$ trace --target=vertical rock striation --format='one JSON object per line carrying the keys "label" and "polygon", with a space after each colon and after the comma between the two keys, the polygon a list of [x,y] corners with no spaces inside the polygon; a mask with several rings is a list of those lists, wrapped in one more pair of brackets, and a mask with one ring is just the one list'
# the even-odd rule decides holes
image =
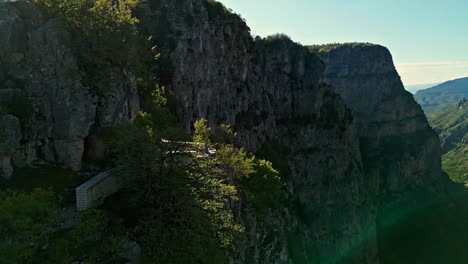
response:
{"label": "vertical rock striation", "polygon": [[431,129],[423,112],[410,93],[405,91],[394,65],[390,52],[382,46],[369,44],[344,44],[346,45],[313,47],[323,59],[327,65],[325,76],[326,82],[334,86],[348,106],[354,111],[357,123],[366,172],[366,179],[373,188],[383,194],[407,191],[412,189],[437,187],[444,180],[441,176],[440,146],[437,134]]}
{"label": "vertical rock striation", "polygon": [[291,204],[278,210],[266,223],[258,222],[251,214],[250,235],[243,247],[232,259],[233,263],[308,263],[318,260],[336,263],[345,260],[349,263],[376,263],[375,220],[372,213],[373,208],[364,185],[364,176],[358,138],[351,113],[332,87],[323,83],[325,66],[318,56],[304,47],[283,36],[254,40],[245,22],[216,2],[195,0],[175,1],[163,0],[150,2],[139,9],[138,14],[143,32],[153,37],[161,52],[161,61],[166,67],[159,72],[172,97],[177,101],[177,113],[187,130],[193,122],[203,116],[214,126],[223,123],[234,125],[239,132],[243,146],[254,152],[270,142],[279,142],[289,154],[283,155],[290,167],[289,186]]}
{"label": "vertical rock striation", "polygon": [[71,49],[72,39],[60,21],[53,19],[49,20],[43,17],[36,7],[29,1],[18,1],[0,2],[0,100],[2,111],[15,116],[21,120],[21,144],[5,156],[17,166],[27,166],[38,160],[56,163],[77,170],[81,168],[86,138],[100,128],[126,123],[134,117],[139,108],[139,100],[135,77],[121,69],[115,69],[113,73],[115,82],[109,83],[109,94],[98,96],[82,84],[82,73]]}
{"label": "vertical rock striation", "polygon": [[[388,202],[403,197],[410,191],[436,189],[445,181],[440,175],[440,149],[437,135],[429,127],[423,113],[409,93],[405,92],[388,51],[377,45],[348,45],[317,47],[305,47],[284,36],[253,39],[245,22],[216,1],[206,0],[150,0],[141,4],[137,11],[142,33],[151,35],[161,54],[158,70],[159,77],[170,93],[169,100],[175,102],[177,115],[185,128],[190,131],[193,121],[203,117],[213,126],[223,123],[232,124],[239,133],[242,146],[254,152],[267,146],[278,145],[278,153],[287,165],[289,201],[274,210],[262,220],[253,212],[245,209],[240,217],[249,228],[245,240],[231,256],[231,263],[379,263],[377,239],[378,214]],[[99,143],[93,135],[102,128],[129,122],[139,109],[138,89],[134,75],[125,69],[114,69],[109,75],[113,77],[105,94],[96,95],[83,85],[79,64],[72,53],[70,35],[56,19],[46,20],[29,1],[12,1],[0,4],[0,120],[0,167],[4,176],[11,176],[12,165],[27,166],[38,160],[56,162],[75,169],[81,168],[83,152],[96,152]]]}

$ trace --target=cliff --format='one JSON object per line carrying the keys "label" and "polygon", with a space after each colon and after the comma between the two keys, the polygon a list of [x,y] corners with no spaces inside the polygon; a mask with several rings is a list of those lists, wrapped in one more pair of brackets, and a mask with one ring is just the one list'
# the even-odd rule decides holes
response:
{"label": "cliff", "polygon": [[0,148],[2,159],[1,171],[7,178],[11,176],[13,166],[31,166],[35,162],[40,161],[59,164],[77,170],[81,168],[86,139],[94,132],[104,127],[109,127],[127,122],[133,118],[139,109],[139,100],[135,77],[124,69],[117,68],[108,74],[113,75],[113,81],[107,84],[109,88],[105,94],[97,95],[82,83],[83,73],[71,49],[72,38],[59,20],[46,18],[28,1],[0,2],[0,42],[3,46],[0,50],[0,98],[2,112],[10,115],[10,121],[16,117],[20,122],[9,121],[10,124],[7,128],[10,132],[18,130],[13,138],[9,138],[8,148]]}
{"label": "cliff", "polygon": [[[239,134],[241,145],[251,151],[260,153],[265,149],[272,149],[286,165],[282,173],[288,182],[289,201],[272,212],[263,220],[246,207],[241,213],[249,235],[231,255],[231,263],[310,263],[316,261],[326,263],[379,263],[377,223],[381,209],[396,196],[400,199],[409,191],[432,189],[445,179],[440,174],[440,149],[437,136],[428,125],[423,113],[410,94],[405,92],[387,49],[374,45],[341,45],[331,48],[302,46],[283,36],[253,39],[250,30],[243,20],[215,1],[195,0],[151,0],[140,5],[136,11],[141,33],[151,36],[161,54],[158,67],[158,77],[169,93],[168,99],[184,128],[189,132],[194,121],[202,117],[207,119],[212,127],[222,123],[231,124]],[[134,76],[124,69],[115,69],[115,81],[109,84],[109,94],[95,95],[82,83],[82,76],[70,46],[71,37],[58,21],[45,19],[32,5],[26,2],[0,3],[0,42],[7,44],[0,54],[0,98],[11,95],[31,106],[30,115],[22,116],[14,110],[8,110],[2,120],[7,134],[6,144],[0,144],[4,174],[11,174],[11,159],[16,166],[25,166],[39,160],[62,163],[76,169],[80,169],[83,152],[92,151],[91,138],[102,128],[129,122],[138,110],[140,100]]]}
{"label": "cliff", "polygon": [[382,192],[396,192],[410,188],[432,186],[440,180],[441,168],[439,141],[435,132],[430,127],[423,112],[410,93],[406,92],[395,69],[390,52],[382,46],[367,44],[346,44],[327,49],[327,45],[315,49],[328,66],[325,75],[326,82],[334,86],[345,102],[355,113],[361,143],[360,148],[363,153],[366,172],[370,181],[370,185]]}

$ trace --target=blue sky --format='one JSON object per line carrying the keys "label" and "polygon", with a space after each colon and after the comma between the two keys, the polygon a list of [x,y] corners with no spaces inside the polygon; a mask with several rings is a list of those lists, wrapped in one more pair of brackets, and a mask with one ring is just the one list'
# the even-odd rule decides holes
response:
{"label": "blue sky", "polygon": [[440,82],[456,78],[468,76],[468,0],[462,0],[219,0],[229,8],[244,17],[255,35],[265,36],[277,33],[285,33],[302,44],[316,44],[338,42],[368,42],[377,43],[389,48],[392,53],[395,63],[404,83],[408,85]]}

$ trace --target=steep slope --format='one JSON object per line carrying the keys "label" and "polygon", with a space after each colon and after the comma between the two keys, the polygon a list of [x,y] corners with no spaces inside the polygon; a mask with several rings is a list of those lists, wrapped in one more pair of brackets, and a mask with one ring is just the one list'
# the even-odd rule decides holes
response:
{"label": "steep slope", "polygon": [[468,77],[446,82],[430,88],[418,91],[414,96],[417,102],[420,104],[427,115],[430,115],[442,110],[449,108],[453,105],[457,103],[460,99],[468,97]]}
{"label": "steep slope", "polygon": [[421,109],[412,97],[411,93],[405,91],[398,74],[394,67],[391,55],[387,49],[379,45],[361,44],[355,44],[327,47],[313,47],[324,60],[327,66],[324,80],[334,86],[349,107],[355,112],[367,176],[367,180],[374,181],[369,184],[382,192],[397,192],[413,187],[422,187],[429,186],[440,180],[440,151],[437,135],[430,127]]}
{"label": "steep slope", "polygon": [[103,127],[109,127],[128,122],[133,118],[139,109],[139,99],[135,77],[132,73],[117,67],[108,73],[113,76],[113,82],[105,84],[109,86],[107,92],[98,96],[82,83],[83,75],[71,48],[72,38],[57,19],[47,19],[28,1],[9,1],[0,3],[0,42],[3,46],[0,50],[0,101],[3,114],[9,114],[2,120],[8,120],[7,133],[13,133],[17,136],[8,139],[8,147],[0,146],[0,154],[2,160],[0,172],[5,177],[10,177],[14,166],[30,166],[34,162],[57,163],[77,170],[81,168],[83,154],[85,150],[85,142],[89,135]]}
{"label": "steep slope", "polygon": [[[437,135],[429,126],[423,113],[410,94],[405,92],[388,51],[382,47],[369,44],[327,49],[320,53],[328,69],[323,73],[323,66],[315,56],[283,36],[252,40],[248,28],[243,21],[216,2],[188,0],[184,1],[152,1],[139,12],[144,31],[151,35],[162,50],[162,59],[170,63],[172,71],[166,71],[165,84],[179,106],[177,111],[186,128],[199,117],[206,117],[212,125],[224,122],[234,125],[239,130],[244,146],[254,151],[265,143],[278,141],[289,150],[288,161],[291,172],[291,195],[296,206],[288,208],[290,216],[285,218],[282,224],[288,226],[287,232],[295,238],[278,243],[287,249],[274,257],[247,261],[253,263],[281,263],[290,258],[296,263],[308,263],[317,259],[330,263],[378,263],[376,212],[394,197],[404,197],[407,191],[437,189],[444,181],[440,169],[440,148]],[[347,105],[356,112],[357,134],[345,109],[331,86],[335,86]],[[263,249],[255,248],[256,256],[267,248],[274,248],[270,241],[266,240]],[[261,232],[251,237],[264,237]],[[361,152],[365,161],[361,162]]]}
{"label": "steep slope", "polygon": [[443,162],[443,169],[448,173],[452,180],[459,182],[464,182],[468,181],[468,149],[467,145],[468,139],[468,101],[464,98],[453,107],[441,112],[435,114],[430,117],[431,124],[438,133],[441,140],[442,148],[444,154],[442,158]]}
{"label": "steep slope", "polygon": [[[244,248],[233,260],[237,263],[285,263],[292,259],[297,263],[308,263],[316,259],[335,261],[350,252],[354,254],[352,261],[376,258],[375,248],[359,241],[360,234],[366,230],[370,219],[370,209],[364,206],[366,194],[362,188],[362,175],[359,150],[350,112],[329,86],[322,84],[324,66],[320,59],[305,48],[284,37],[253,40],[244,21],[236,15],[230,13],[219,3],[199,0],[167,1],[151,1],[138,12],[144,31],[151,35],[161,49],[161,60],[167,62],[171,71],[165,73],[165,84],[177,103],[177,112],[187,130],[195,120],[201,117],[206,118],[212,126],[222,123],[233,124],[239,132],[243,146],[254,151],[271,142],[279,142],[288,153],[280,153],[289,162],[290,178],[291,205],[278,211],[283,212],[264,226],[261,222],[251,224],[251,235]],[[365,244],[362,251],[351,249]],[[272,240],[272,235],[278,239]]]}
{"label": "steep slope", "polygon": [[447,110],[436,113],[429,118],[431,125],[440,136],[442,147],[443,153],[446,153],[455,148],[458,144],[465,143],[468,139],[468,103],[467,99],[463,98],[454,106]]}
{"label": "steep slope", "polygon": [[[169,103],[187,131],[192,129],[192,123],[203,116],[213,128],[220,123],[232,124],[239,133],[242,146],[252,151],[273,150],[287,166],[283,176],[288,180],[289,201],[263,219],[243,205],[240,220],[248,227],[247,236],[236,251],[231,253],[231,263],[379,263],[378,240],[378,224],[384,220],[384,209],[406,198],[408,193],[431,190],[438,191],[445,181],[440,172],[440,148],[437,136],[430,128],[422,112],[409,93],[405,92],[393,65],[390,53],[384,48],[370,44],[339,45],[308,49],[283,36],[253,39],[245,22],[216,1],[206,0],[151,0],[141,4],[136,13],[141,21],[141,31],[151,37],[161,53],[158,76],[169,92]],[[3,174],[11,174],[11,158],[18,167],[39,160],[59,161],[76,169],[80,168],[83,151],[92,147],[83,143],[101,128],[128,122],[139,108],[139,99],[134,76],[124,69],[116,69],[115,80],[110,86],[113,94],[93,95],[82,83],[78,65],[69,46],[70,36],[56,20],[47,20],[27,1],[0,4],[2,43],[8,43],[4,52],[0,53],[0,91],[4,94],[19,93],[18,100],[28,102],[32,109],[30,115],[24,116],[4,102],[3,128],[1,149]],[[27,154],[28,162],[19,162]]]}
{"label": "steep slope", "polygon": [[[365,171],[365,183],[375,194],[377,217],[377,226],[379,257],[381,263],[464,263],[466,255],[462,249],[464,226],[457,221],[466,217],[466,206],[458,200],[466,196],[466,191],[451,185],[446,176],[441,172],[440,149],[438,136],[430,127],[421,109],[414,100],[409,92],[405,91],[398,75],[393,66],[392,58],[387,49],[377,45],[361,44],[354,43],[336,46],[311,47],[324,59],[328,66],[325,77],[327,82],[334,85],[349,107],[353,109],[357,120],[361,149]],[[445,193],[450,193],[454,199],[445,199]]]}

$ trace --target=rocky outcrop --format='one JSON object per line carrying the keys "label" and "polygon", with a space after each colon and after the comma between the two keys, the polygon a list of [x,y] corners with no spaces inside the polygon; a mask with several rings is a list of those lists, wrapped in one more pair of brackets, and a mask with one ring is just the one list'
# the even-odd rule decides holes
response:
{"label": "rocky outcrop", "polygon": [[289,189],[293,203],[284,209],[285,213],[269,221],[270,225],[275,227],[276,240],[269,239],[269,230],[253,220],[251,236],[238,255],[233,258],[233,263],[309,263],[316,260],[331,263],[378,263],[377,238],[378,212],[394,197],[403,197],[407,191],[436,189],[444,180],[440,173],[440,150],[437,136],[428,125],[423,113],[410,94],[405,92],[388,51],[382,47],[374,45],[346,45],[328,49],[317,47],[307,49],[281,36],[253,40],[243,20],[215,2],[195,0],[177,1],[159,0],[142,6],[138,13],[143,31],[152,36],[161,51],[161,59],[167,67],[162,72],[164,82],[178,106],[177,113],[187,130],[196,119],[204,117],[214,126],[220,123],[233,124],[239,132],[243,146],[254,152],[271,141],[277,141],[288,150],[287,159],[291,171]]}
{"label": "rocky outcrop", "polygon": [[[379,263],[377,224],[381,207],[386,206],[388,200],[403,196],[407,191],[435,189],[444,180],[440,178],[440,151],[437,135],[430,129],[420,108],[404,90],[389,53],[385,48],[373,45],[347,45],[330,48],[318,47],[307,48],[283,36],[253,39],[245,22],[216,1],[194,0],[150,0],[141,4],[136,12],[140,21],[141,32],[151,36],[161,55],[158,66],[158,77],[166,87],[180,120],[187,131],[191,130],[193,122],[202,117],[207,119],[212,127],[222,123],[233,125],[239,134],[242,146],[254,152],[275,144],[288,167],[284,174],[288,182],[289,201],[261,219],[244,205],[237,216],[248,227],[246,239],[231,256],[230,263]],[[104,94],[96,95],[83,85],[80,67],[70,47],[72,39],[57,20],[47,20],[27,1],[0,4],[0,102],[8,115],[1,120],[8,139],[4,145],[0,145],[1,166],[4,174],[11,174],[11,159],[16,166],[25,166],[38,159],[56,162],[75,169],[80,168],[84,151],[94,154],[103,147],[96,135],[99,129],[129,122],[140,108],[135,77],[125,69],[111,70],[112,81]],[[18,109],[8,102],[14,101],[24,106]]]}
{"label": "rocky outcrop", "polygon": [[438,185],[443,179],[441,175],[440,147],[437,135],[430,127],[423,112],[410,93],[405,91],[399,76],[394,66],[390,52],[382,46],[369,44],[358,44],[354,43],[329,47],[325,46],[313,48],[323,59],[327,65],[325,76],[326,82],[334,86],[348,106],[354,111],[358,127],[367,178],[370,186],[383,194],[404,191],[413,188],[428,188]]}
{"label": "rocky outcrop", "polygon": [[20,146],[8,155],[16,166],[27,166],[38,160],[61,164],[76,170],[80,169],[85,148],[84,142],[89,135],[103,127],[108,127],[126,123],[134,117],[139,108],[139,100],[135,77],[123,69],[115,69],[112,74],[114,81],[108,84],[110,93],[98,96],[82,84],[82,75],[78,62],[75,58],[71,45],[73,40],[60,21],[53,19],[46,19],[30,1],[8,1],[0,4],[0,88],[0,100],[3,111],[20,118],[22,135]]}
{"label": "rocky outcrop", "polygon": [[[284,158],[288,160],[290,171],[289,186],[292,204],[284,208],[278,208],[278,212],[266,222],[257,221],[254,215],[249,218],[250,236],[232,259],[233,263],[308,263],[319,260],[333,263],[346,260],[350,263],[375,263],[377,255],[371,205],[365,188],[358,137],[354,126],[351,112],[330,86],[323,83],[325,66],[319,57],[304,47],[283,36],[255,40],[251,37],[249,29],[241,18],[231,13],[218,3],[209,1],[189,0],[185,1],[154,1],[142,6],[138,13],[143,32],[152,36],[161,52],[161,60],[166,67],[159,75],[177,103],[177,113],[186,128],[190,129],[193,122],[199,118],[206,118],[213,127],[221,123],[233,124],[240,136],[243,146],[254,152],[274,140],[285,148]],[[364,241],[361,236],[364,232],[370,238]]]}
{"label": "rocky outcrop", "polygon": [[0,176],[3,176],[5,178],[11,178],[13,171],[11,164],[11,155],[17,151],[20,147],[21,133],[21,129],[19,120],[15,117],[11,115],[4,115],[0,120]]}

